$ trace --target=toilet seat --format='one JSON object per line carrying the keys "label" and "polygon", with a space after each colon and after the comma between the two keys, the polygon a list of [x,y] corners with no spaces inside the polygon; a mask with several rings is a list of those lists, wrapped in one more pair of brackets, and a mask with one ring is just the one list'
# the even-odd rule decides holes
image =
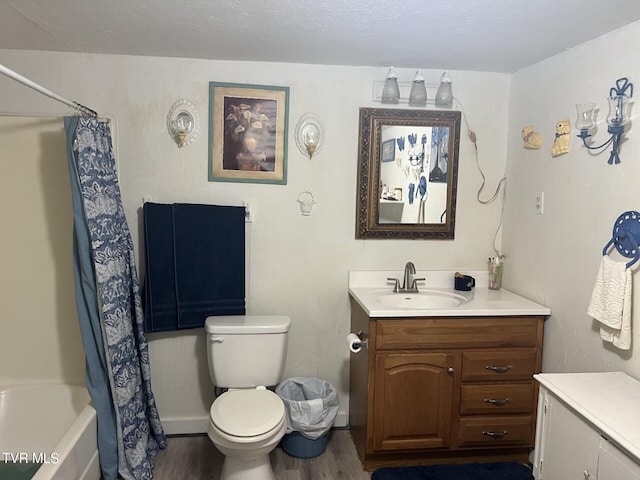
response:
{"label": "toilet seat", "polygon": [[210,411],[211,421],[216,428],[230,436],[239,437],[253,437],[263,435],[281,425],[285,412],[284,404],[281,398],[271,391],[264,389],[247,389],[245,390],[234,390],[225,392],[213,402]]}

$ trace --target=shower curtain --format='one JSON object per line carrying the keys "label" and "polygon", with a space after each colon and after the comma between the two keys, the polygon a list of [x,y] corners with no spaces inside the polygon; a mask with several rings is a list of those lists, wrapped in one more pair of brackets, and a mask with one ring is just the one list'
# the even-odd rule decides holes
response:
{"label": "shower curtain", "polygon": [[132,241],[122,206],[109,125],[88,117],[65,117],[65,126],[74,215],[74,268],[77,306],[83,343],[86,355],[87,387],[97,412],[100,464],[104,480],[116,480],[119,474],[125,480],[149,479],[153,477],[153,459],[158,450],[166,447],[166,441],[151,388],[148,346],[144,333],[141,300]]}

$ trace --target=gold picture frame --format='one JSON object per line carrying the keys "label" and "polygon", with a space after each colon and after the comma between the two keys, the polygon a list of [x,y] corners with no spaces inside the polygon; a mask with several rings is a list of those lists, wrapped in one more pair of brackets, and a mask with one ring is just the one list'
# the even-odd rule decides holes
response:
{"label": "gold picture frame", "polygon": [[209,156],[208,161],[209,181],[287,184],[287,152],[289,87],[210,82],[209,87]]}

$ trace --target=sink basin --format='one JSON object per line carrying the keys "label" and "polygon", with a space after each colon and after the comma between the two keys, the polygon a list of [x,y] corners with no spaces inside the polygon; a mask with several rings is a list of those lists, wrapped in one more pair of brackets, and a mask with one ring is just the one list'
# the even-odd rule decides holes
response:
{"label": "sink basin", "polygon": [[462,295],[456,293],[445,291],[425,290],[418,293],[386,293],[378,295],[377,302],[385,306],[408,309],[446,309],[458,306],[468,302],[468,298]]}

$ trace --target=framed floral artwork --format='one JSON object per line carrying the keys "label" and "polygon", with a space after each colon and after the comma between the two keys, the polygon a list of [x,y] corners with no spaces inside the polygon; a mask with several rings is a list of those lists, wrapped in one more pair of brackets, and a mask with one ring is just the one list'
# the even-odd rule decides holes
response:
{"label": "framed floral artwork", "polygon": [[284,87],[210,82],[209,99],[209,181],[269,183],[274,184],[286,184],[287,176],[287,146],[289,87]]}

